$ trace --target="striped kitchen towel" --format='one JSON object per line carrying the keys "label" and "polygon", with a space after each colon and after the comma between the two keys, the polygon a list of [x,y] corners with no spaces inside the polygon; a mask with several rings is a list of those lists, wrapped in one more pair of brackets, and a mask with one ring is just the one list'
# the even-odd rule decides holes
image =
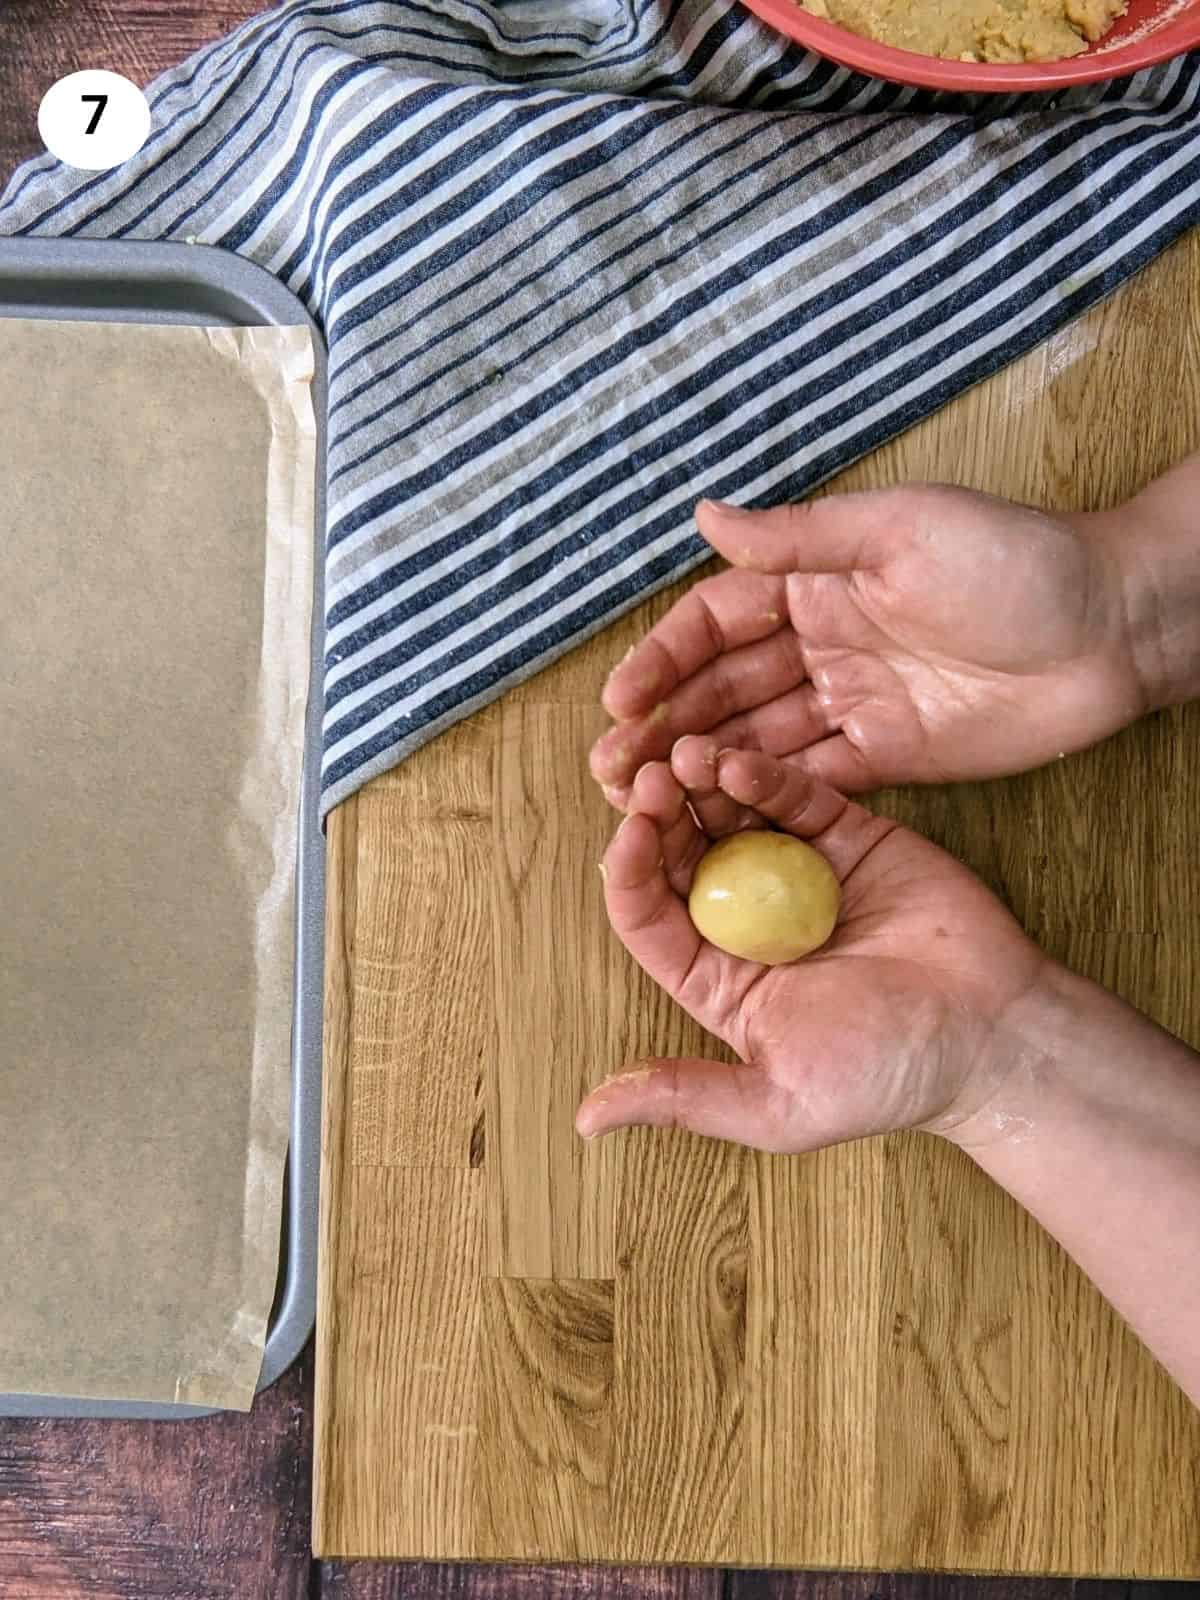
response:
{"label": "striped kitchen towel", "polygon": [[1200,57],[1185,58],[1107,89],[1005,106],[967,106],[856,77],[791,47],[731,0],[290,0],[161,78],[152,87],[153,133],[138,157],[112,173],[90,177],[39,158],[16,175],[0,208],[0,234],[198,240],[249,256],[297,291],[323,326],[331,353],[324,808],[705,558],[690,517],[701,494],[760,504],[794,498],[1080,314],[1200,217]]}

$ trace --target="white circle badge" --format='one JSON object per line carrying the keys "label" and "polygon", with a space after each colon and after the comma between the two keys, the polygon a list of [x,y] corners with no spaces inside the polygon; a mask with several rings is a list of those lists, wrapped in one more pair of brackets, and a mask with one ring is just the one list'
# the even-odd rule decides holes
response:
{"label": "white circle badge", "polygon": [[67,75],[54,83],[41,100],[38,115],[38,131],[49,153],[73,168],[96,171],[112,169],[132,157],[143,146],[152,125],[149,105],[139,86],[120,74],[105,70],[84,70]]}

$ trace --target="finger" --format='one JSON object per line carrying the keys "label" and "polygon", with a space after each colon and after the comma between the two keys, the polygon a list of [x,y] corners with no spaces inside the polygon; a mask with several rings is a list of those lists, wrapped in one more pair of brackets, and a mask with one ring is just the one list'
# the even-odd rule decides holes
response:
{"label": "finger", "polygon": [[717,952],[705,946],[688,915],[683,900],[672,890],[665,869],[660,835],[651,818],[632,812],[624,821],[607,848],[602,865],[606,907],[612,927],[633,958],[674,997],[694,965],[713,961]]}
{"label": "finger", "polygon": [[790,691],[714,726],[709,732],[718,747],[758,750],[777,756],[790,756],[825,738],[832,731],[827,714],[813,685],[807,682]]}
{"label": "finger", "polygon": [[703,501],[696,507],[696,522],[704,538],[734,566],[763,574],[861,571],[880,565],[897,522],[905,517],[905,490],[832,495],[762,510],[750,510],[712,501]]}
{"label": "finger", "polygon": [[609,805],[619,812],[624,813],[627,809],[631,788],[627,785],[601,785],[602,792]]}
{"label": "finger", "polygon": [[666,763],[650,763],[639,770],[631,790],[629,804],[630,811],[650,817],[658,829],[665,872],[671,887],[677,895],[686,896],[690,890],[694,868],[708,847],[708,840],[702,832],[686,802],[685,792]]}
{"label": "finger", "polygon": [[812,744],[797,758],[812,776],[847,794],[862,794],[879,787],[888,781],[887,775],[878,771],[864,756],[859,748],[843,733],[837,733]]}
{"label": "finger", "polygon": [[758,752],[724,752],[718,760],[718,779],[722,788],[742,804],[753,806],[759,814],[793,835],[817,843],[840,881],[844,882],[871,848],[897,826],[889,819],[877,817],[845,797],[795,763],[786,763]]}
{"label": "finger", "polygon": [[650,818],[631,812],[610,843],[602,865],[607,913],[612,927],[631,955],[664,989],[710,1031],[722,1037],[764,968],[729,956],[702,940],[689,918],[684,900],[671,889],[660,848],[660,836]]}
{"label": "finger", "polygon": [[644,715],[708,662],[725,653],[769,636],[787,620],[785,587],[781,579],[754,574],[724,572],[696,583],[611,672],[601,697],[605,709],[618,721]]}
{"label": "finger", "polygon": [[761,820],[753,810],[739,804],[721,789],[717,777],[718,746],[715,740],[706,736],[685,736],[675,743],[671,755],[671,768],[676,780],[687,790],[687,801],[707,839],[716,839],[748,827],[761,826]]}
{"label": "finger", "polygon": [[704,732],[726,719],[792,690],[806,676],[800,640],[790,627],[777,630],[770,638],[723,654],[702,668],[642,718],[618,723],[596,741],[591,753],[591,770],[600,783],[611,786],[628,783],[641,763],[665,758],[677,738],[688,733]]}
{"label": "finger", "polygon": [[793,1097],[773,1082],[764,1069],[748,1063],[728,1065],[702,1059],[688,1058],[645,1062],[608,1080],[585,1098],[576,1114],[576,1130],[588,1139],[633,1125],[675,1127],[776,1152],[805,1148]]}

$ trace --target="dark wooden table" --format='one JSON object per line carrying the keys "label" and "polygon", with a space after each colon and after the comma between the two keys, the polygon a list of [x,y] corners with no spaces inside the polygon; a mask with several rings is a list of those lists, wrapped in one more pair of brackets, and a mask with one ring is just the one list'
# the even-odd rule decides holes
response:
{"label": "dark wooden table", "polygon": [[[1045,1600],[1072,1600],[1077,1588],[1090,1600],[1168,1600],[1197,1600],[1200,1585],[983,1580],[922,1576],[818,1575],[654,1569],[502,1567],[315,1563],[309,1553],[309,1513],[312,1440],[312,1349],[245,1416],[232,1414],[181,1424],[0,1420],[0,1600],[399,1600],[518,1600],[602,1597],[606,1600]],[[121,70],[141,83],[263,7],[254,0],[0,0],[0,183],[19,161],[37,152],[36,106],[46,87],[65,72],[91,66]]]}

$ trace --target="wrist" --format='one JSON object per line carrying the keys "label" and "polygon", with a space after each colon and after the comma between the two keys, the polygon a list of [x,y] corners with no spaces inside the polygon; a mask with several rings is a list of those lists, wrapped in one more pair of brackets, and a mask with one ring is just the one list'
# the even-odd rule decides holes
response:
{"label": "wrist", "polygon": [[1068,1051],[1075,1048],[1079,1017],[1086,1002],[1075,986],[1094,987],[1046,956],[1028,987],[995,1020],[974,1053],[969,1078],[946,1114],[927,1126],[927,1131],[935,1132],[976,1158],[985,1150],[1025,1141],[1059,1092],[1059,1082]]}
{"label": "wrist", "polygon": [[1103,1145],[1140,1140],[1165,1148],[1185,1137],[1200,1155],[1200,1058],[1183,1043],[1113,993],[1047,958],[1034,983],[999,1019],[988,1064],[991,1080],[953,1124],[938,1130],[1020,1198],[1021,1174],[1053,1163],[1081,1139]]}
{"label": "wrist", "polygon": [[1146,711],[1160,710],[1200,696],[1200,469],[1192,461],[1153,483],[1120,508],[1079,518],[1099,547],[1117,586],[1126,648],[1136,679],[1139,697]]}

